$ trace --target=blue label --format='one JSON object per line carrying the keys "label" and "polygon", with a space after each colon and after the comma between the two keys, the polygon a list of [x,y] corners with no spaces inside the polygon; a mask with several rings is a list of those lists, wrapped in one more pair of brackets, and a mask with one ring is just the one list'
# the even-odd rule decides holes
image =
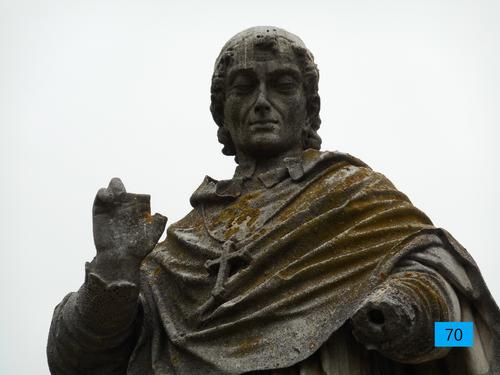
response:
{"label": "blue label", "polygon": [[434,336],[435,340],[435,347],[473,347],[473,322],[435,322]]}

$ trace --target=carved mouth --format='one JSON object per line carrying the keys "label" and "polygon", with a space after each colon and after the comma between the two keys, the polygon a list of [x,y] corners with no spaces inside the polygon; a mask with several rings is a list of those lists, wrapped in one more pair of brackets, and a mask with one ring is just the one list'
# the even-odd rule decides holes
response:
{"label": "carved mouth", "polygon": [[262,120],[254,121],[250,123],[250,129],[253,130],[271,130],[275,128],[275,127],[278,123],[278,121],[270,119],[265,119],[267,120]]}

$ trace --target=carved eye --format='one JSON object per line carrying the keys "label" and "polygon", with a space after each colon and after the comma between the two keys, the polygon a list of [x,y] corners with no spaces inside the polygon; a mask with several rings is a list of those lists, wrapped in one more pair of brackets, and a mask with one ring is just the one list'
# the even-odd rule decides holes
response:
{"label": "carved eye", "polygon": [[246,94],[252,92],[255,86],[255,80],[250,77],[242,75],[241,75],[237,77],[236,77],[233,82],[231,86],[231,91],[237,94],[241,95]]}
{"label": "carved eye", "polygon": [[299,86],[299,82],[292,76],[287,74],[288,75],[282,75],[276,78],[275,82],[274,83],[274,87],[279,91],[285,93],[291,93],[295,91],[298,87]]}

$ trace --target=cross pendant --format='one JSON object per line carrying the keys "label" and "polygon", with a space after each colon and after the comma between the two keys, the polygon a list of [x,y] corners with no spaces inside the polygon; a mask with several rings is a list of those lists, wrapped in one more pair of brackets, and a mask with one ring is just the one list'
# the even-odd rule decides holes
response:
{"label": "cross pendant", "polygon": [[231,272],[238,268],[244,268],[249,265],[252,259],[251,255],[244,249],[237,250],[234,242],[230,240],[223,243],[221,256],[218,258],[213,260],[209,260],[204,264],[209,273],[213,275],[213,274],[217,273],[216,281],[210,297],[205,304],[203,304],[198,310],[202,315],[213,306],[216,302],[222,298],[225,291],[224,286],[226,280],[236,272]]}

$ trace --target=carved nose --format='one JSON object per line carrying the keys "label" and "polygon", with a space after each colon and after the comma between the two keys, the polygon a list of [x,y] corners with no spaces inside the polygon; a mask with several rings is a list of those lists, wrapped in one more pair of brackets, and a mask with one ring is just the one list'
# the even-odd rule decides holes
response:
{"label": "carved nose", "polygon": [[271,107],[271,106],[266,96],[265,90],[261,90],[255,103],[254,108],[255,113],[259,115],[262,115],[270,111]]}

